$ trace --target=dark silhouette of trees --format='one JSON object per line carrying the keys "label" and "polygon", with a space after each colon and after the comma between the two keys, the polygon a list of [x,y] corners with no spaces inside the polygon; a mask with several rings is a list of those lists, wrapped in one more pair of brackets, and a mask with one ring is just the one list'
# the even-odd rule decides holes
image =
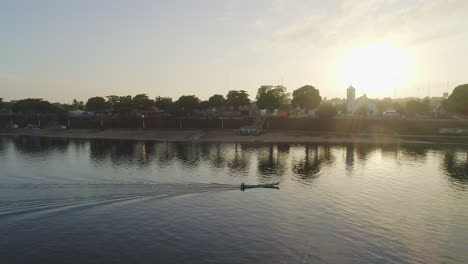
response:
{"label": "dark silhouette of trees", "polygon": [[456,87],[450,95],[448,99],[448,101],[447,105],[451,111],[455,111],[454,112],[459,114],[468,115],[468,84],[464,84]]}
{"label": "dark silhouette of trees", "polygon": [[405,108],[407,115],[414,116],[418,114],[421,114],[430,110],[430,107],[428,102],[426,101],[415,100],[411,100],[406,103]]}
{"label": "dark silhouette of trees", "polygon": [[112,111],[115,111],[115,107],[119,100],[119,96],[115,95],[108,95],[110,96],[106,96],[107,100],[106,105],[107,103],[107,107]]}
{"label": "dark silhouette of trees", "polygon": [[153,107],[154,103],[154,101],[150,99],[149,98],[146,94],[138,94],[133,97],[133,103],[136,108],[140,110],[149,110]]}
{"label": "dark silhouette of trees", "polygon": [[227,95],[226,102],[227,104],[232,106],[237,110],[241,104],[242,105],[249,104],[250,102],[249,96],[247,92],[244,90],[230,90]]}
{"label": "dark silhouette of trees", "polygon": [[211,106],[212,107],[219,108],[225,105],[226,101],[226,100],[223,95],[218,94],[214,94],[216,95],[211,96],[208,100]]}
{"label": "dark silhouette of trees", "polygon": [[86,109],[92,111],[101,112],[106,110],[106,102],[104,98],[102,97],[91,97],[93,98],[89,98],[86,103]]}
{"label": "dark silhouette of trees", "polygon": [[278,85],[280,86],[262,86],[258,89],[256,97],[257,101],[257,106],[261,109],[268,109],[270,112],[276,109],[278,109],[285,105],[289,103],[290,94],[286,90],[285,86]]}
{"label": "dark silhouette of trees", "polygon": [[73,99],[72,106],[72,108],[76,110],[77,109],[82,110],[84,109],[84,105],[83,101],[79,101],[75,99]]}
{"label": "dark silhouette of trees", "polygon": [[155,106],[159,109],[163,110],[167,110],[173,105],[173,101],[172,98],[168,97],[163,97],[158,96],[155,100]]}
{"label": "dark silhouette of trees", "polygon": [[133,108],[133,101],[131,96],[129,95],[127,96],[119,96],[117,101],[114,106],[114,111],[115,111],[121,114],[127,114],[131,112]]}
{"label": "dark silhouette of trees", "polygon": [[200,101],[199,98],[194,95],[184,95],[180,97],[179,98],[176,103],[177,103],[178,107],[183,110],[186,114],[192,112],[198,105]]}
{"label": "dark silhouette of trees", "polygon": [[197,109],[199,109],[203,110],[208,109],[212,107],[210,102],[207,100],[203,101],[202,101],[197,105]]}
{"label": "dark silhouette of trees", "polygon": [[291,103],[294,108],[298,106],[302,109],[313,109],[317,107],[320,103],[322,99],[320,95],[319,90],[314,87],[310,85],[305,85],[293,91],[292,98],[293,96]]}
{"label": "dark silhouette of trees", "polygon": [[37,114],[48,113],[52,112],[52,104],[49,102],[42,99],[34,98],[31,98],[27,99],[19,100],[13,103],[11,107],[11,110],[16,113],[31,114]]}
{"label": "dark silhouette of trees", "polygon": [[338,112],[336,107],[330,103],[322,103],[324,104],[320,104],[317,110],[317,116],[321,118],[330,118],[337,115]]}

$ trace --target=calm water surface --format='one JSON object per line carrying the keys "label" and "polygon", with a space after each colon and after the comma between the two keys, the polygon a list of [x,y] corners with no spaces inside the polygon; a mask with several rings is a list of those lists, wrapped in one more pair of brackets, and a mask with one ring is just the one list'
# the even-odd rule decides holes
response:
{"label": "calm water surface", "polygon": [[[36,137],[0,137],[0,263],[468,263],[468,148],[431,145],[339,145],[317,144],[304,145],[272,144],[162,143],[135,141],[49,139]],[[280,190],[266,189],[238,190],[242,182],[251,184],[281,181]]]}

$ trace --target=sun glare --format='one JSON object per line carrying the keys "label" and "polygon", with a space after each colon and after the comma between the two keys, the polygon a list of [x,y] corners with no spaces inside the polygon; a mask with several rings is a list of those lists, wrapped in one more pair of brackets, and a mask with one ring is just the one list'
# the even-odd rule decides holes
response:
{"label": "sun glare", "polygon": [[407,53],[387,43],[376,43],[362,46],[354,50],[348,55],[342,58],[338,68],[339,74],[340,84],[344,87],[352,85],[359,90],[372,96],[389,96],[393,90],[403,85],[407,82],[409,74],[409,61]]}

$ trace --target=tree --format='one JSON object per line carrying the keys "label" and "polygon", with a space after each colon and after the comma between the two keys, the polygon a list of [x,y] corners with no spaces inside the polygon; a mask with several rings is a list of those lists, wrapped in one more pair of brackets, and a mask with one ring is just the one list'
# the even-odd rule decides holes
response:
{"label": "tree", "polygon": [[376,105],[379,112],[381,114],[384,112],[388,111],[391,108],[393,108],[393,101],[391,98],[385,97],[387,98],[381,99],[382,100],[376,99],[372,100],[375,104]]}
{"label": "tree", "polygon": [[409,100],[411,101],[407,101],[405,107],[406,113],[411,116],[412,116],[426,112],[429,110],[429,105],[427,101],[426,102],[422,102],[419,100]]}
{"label": "tree", "polygon": [[180,97],[179,98],[177,102],[176,102],[179,108],[183,109],[185,113],[189,113],[193,111],[193,109],[195,109],[199,103],[199,98],[194,95],[184,95]]}
{"label": "tree", "polygon": [[108,106],[108,108],[112,110],[113,111],[115,111],[115,106],[118,102],[119,100],[119,96],[115,95],[108,95],[110,96],[106,96],[107,100],[107,102],[106,102]]}
{"label": "tree", "polygon": [[454,112],[459,114],[468,115],[468,84],[464,84],[458,86],[453,90],[448,99],[448,102],[449,110],[454,111]]}
{"label": "tree", "polygon": [[83,110],[84,109],[84,105],[83,101],[78,101],[75,99],[73,99],[72,106],[75,109]]}
{"label": "tree", "polygon": [[360,108],[356,110],[354,114],[355,116],[366,117],[368,114],[368,110],[366,106],[361,106]]}
{"label": "tree", "polygon": [[292,102],[291,102],[293,107],[297,107],[298,106],[303,109],[305,108],[306,110],[315,108],[319,105],[322,100],[322,99],[319,93],[319,90],[314,87],[310,85],[305,85],[293,91],[293,97]]}
{"label": "tree", "polygon": [[104,98],[102,97],[91,97],[93,98],[89,98],[86,103],[86,109],[92,111],[100,112],[105,111],[106,107],[106,102]]}
{"label": "tree", "polygon": [[256,98],[257,100],[257,106],[261,109],[268,109],[270,112],[276,109],[282,108],[286,108],[289,103],[289,99],[290,95],[286,90],[285,86],[262,86],[258,89]]}
{"label": "tree", "polygon": [[199,102],[199,105],[198,103],[197,108],[203,110],[207,109],[212,108],[212,107],[211,103],[207,100]]}
{"label": "tree", "polygon": [[223,95],[218,94],[214,94],[216,95],[211,96],[208,100],[211,106],[214,107],[219,108],[225,105],[226,101],[226,100]]}
{"label": "tree", "polygon": [[402,104],[398,102],[394,102],[392,106],[395,111],[396,112],[402,115],[406,114],[405,109]]}
{"label": "tree", "polygon": [[324,103],[320,104],[317,110],[317,116],[321,118],[330,118],[337,115],[338,112],[336,107],[330,103]]}
{"label": "tree", "polygon": [[134,106],[131,94],[127,96],[119,96],[117,101],[114,106],[114,111],[115,111],[121,114],[127,114],[131,112],[133,110]]}
{"label": "tree", "polygon": [[226,100],[227,104],[232,106],[237,110],[240,105],[243,105],[251,103],[250,102],[248,93],[244,90],[238,90],[240,91],[234,90],[230,90],[227,95]]}
{"label": "tree", "polygon": [[168,97],[163,97],[157,96],[155,100],[155,105],[158,109],[167,111],[173,103],[173,102],[172,98]]}
{"label": "tree", "polygon": [[149,98],[146,94],[138,94],[133,97],[133,102],[134,106],[138,108],[140,110],[147,110],[151,109],[154,103],[154,101],[150,99]]}
{"label": "tree", "polygon": [[28,99],[19,100],[15,102],[14,102],[12,106],[11,107],[12,111],[16,113],[31,114],[47,113],[52,112],[52,107],[51,103],[42,99],[34,98],[30,98]]}

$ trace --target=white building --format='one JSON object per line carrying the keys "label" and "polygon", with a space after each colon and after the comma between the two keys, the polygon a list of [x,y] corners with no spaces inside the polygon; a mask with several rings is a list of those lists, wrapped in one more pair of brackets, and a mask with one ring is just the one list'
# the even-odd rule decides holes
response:
{"label": "white building", "polygon": [[367,97],[365,94],[362,96],[356,99],[355,97],[356,91],[354,87],[350,86],[347,90],[347,113],[350,115],[355,115],[355,114],[359,109],[364,108],[367,110],[367,115],[371,116],[375,116],[378,115],[378,109],[376,105],[369,99]]}

